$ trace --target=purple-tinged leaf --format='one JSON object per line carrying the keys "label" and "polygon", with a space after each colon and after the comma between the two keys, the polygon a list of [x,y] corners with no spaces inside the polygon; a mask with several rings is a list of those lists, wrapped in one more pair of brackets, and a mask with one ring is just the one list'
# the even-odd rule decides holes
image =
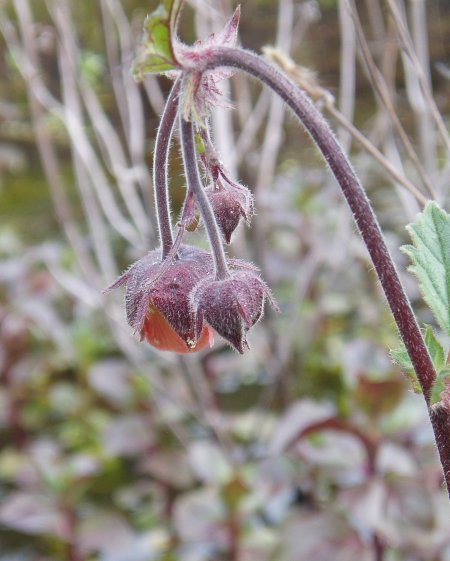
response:
{"label": "purple-tinged leaf", "polygon": [[47,534],[58,535],[59,519],[60,518],[55,503],[49,498],[41,494],[20,492],[14,492],[4,499],[0,508],[0,523],[13,529],[28,534]]}

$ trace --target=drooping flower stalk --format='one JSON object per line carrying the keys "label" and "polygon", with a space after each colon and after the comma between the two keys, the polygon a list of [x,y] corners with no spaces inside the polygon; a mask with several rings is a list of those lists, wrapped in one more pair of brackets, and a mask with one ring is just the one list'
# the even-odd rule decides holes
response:
{"label": "drooping flower stalk", "polygon": [[178,99],[181,87],[181,77],[175,81],[166,103],[165,109],[161,118],[157,134],[154,153],[153,170],[154,188],[155,204],[157,213],[159,234],[162,248],[162,259],[168,256],[173,244],[173,239],[170,209],[168,194],[168,180],[167,176],[169,147],[172,134],[178,110]]}
{"label": "drooping flower stalk", "polygon": [[[436,376],[435,370],[407,296],[402,285],[370,202],[349,161],[328,124],[310,100],[283,74],[260,57],[248,51],[230,47],[216,47],[209,49],[202,61],[204,72],[220,67],[231,67],[243,70],[267,85],[282,98],[293,111],[312,138],[324,157],[339,184],[352,212],[360,233],[366,245],[399,331],[417,375],[428,407],[430,402],[430,392]],[[428,408],[434,431],[447,488],[450,495],[450,422],[448,413]]]}
{"label": "drooping flower stalk", "polygon": [[[192,120],[201,131],[207,122],[212,108],[220,103],[220,91],[216,84],[237,69],[243,70],[267,85],[281,97],[293,111],[315,142],[334,174],[350,207],[362,237],[365,243],[425,397],[434,431],[447,486],[450,493],[450,413],[443,404],[430,406],[430,398],[436,378],[436,372],[406,294],[402,286],[371,205],[348,160],[327,123],[311,101],[283,74],[253,53],[236,48],[239,7],[220,34],[213,34],[189,47],[178,40],[176,32],[178,17],[184,0],[165,0],[163,6],[151,14],[146,22],[141,52],[135,61],[134,74],[138,79],[150,72],[163,73],[168,71],[180,74],[168,100],[157,140],[155,158],[155,194],[163,257],[169,258],[161,263],[154,251],[137,263],[112,286],[127,283],[127,313],[130,325],[138,329],[147,322],[146,306],[155,307],[188,348],[202,348],[206,341],[207,331],[211,326],[238,351],[243,352],[247,344],[246,333],[261,317],[265,299],[271,300],[270,291],[254,271],[248,271],[249,264],[227,263],[220,236],[219,227],[228,243],[236,225],[237,210],[247,220],[251,209],[248,199],[240,200],[243,188],[232,181],[221,171],[220,162],[214,154],[204,163],[213,185],[203,189],[198,172]],[[184,166],[189,189],[175,246],[173,242],[166,178],[168,147],[177,111],[177,100],[180,96],[180,125]],[[193,193],[206,228],[213,255],[188,246],[179,245],[187,225]],[[150,342],[156,346],[158,334],[151,332]],[[207,136],[203,135],[207,150],[211,147]],[[152,278],[163,270],[155,285]],[[173,259],[178,250],[179,260]],[[228,185],[218,184],[223,179]]]}
{"label": "drooping flower stalk", "polygon": [[215,216],[201,183],[199,175],[194,139],[194,133],[192,123],[184,119],[181,111],[180,114],[180,128],[182,153],[188,189],[192,190],[201,213],[210,244],[214,260],[215,270],[215,276],[217,280],[222,280],[228,277],[229,273],[225,254]]}
{"label": "drooping flower stalk", "polygon": [[204,65],[204,70],[225,66],[240,68],[263,82],[278,94],[289,105],[317,145],[335,176],[352,211],[359,230],[371,257],[400,333],[414,365],[419,373],[426,398],[435,377],[435,371],[422,337],[421,333],[384,240],[381,230],[368,198],[355,173],[331,129],[321,114],[307,97],[282,73],[251,52],[233,48],[219,47],[210,50]]}

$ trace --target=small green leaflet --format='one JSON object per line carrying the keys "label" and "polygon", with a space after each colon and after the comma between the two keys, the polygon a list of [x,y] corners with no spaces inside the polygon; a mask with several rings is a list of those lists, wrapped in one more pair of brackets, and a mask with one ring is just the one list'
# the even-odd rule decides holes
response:
{"label": "small green leaflet", "polygon": [[448,400],[448,392],[450,391],[450,387],[446,383],[450,376],[450,368],[445,368],[438,373],[431,390],[430,401],[431,406],[439,404],[441,401]]}
{"label": "small green leaflet", "polygon": [[[439,375],[446,365],[445,357],[445,353],[443,348],[437,339],[430,325],[426,327],[424,334],[424,340],[429,353],[436,371]],[[420,393],[421,391],[414,369],[408,354],[404,345],[402,344],[399,348],[391,351],[390,354],[394,362],[401,368],[412,384],[413,389],[416,393]]]}
{"label": "small green leaflet", "polygon": [[446,361],[444,349],[436,337],[431,326],[426,326],[424,336],[424,340],[429,353],[436,371],[439,372],[444,368]]}
{"label": "small green leaflet", "polygon": [[153,73],[163,73],[175,69],[178,65],[174,51],[173,46],[175,40],[177,20],[184,0],[163,0],[156,10],[147,16],[144,26],[144,34],[138,54],[133,63],[132,68],[132,75],[138,81],[142,80],[146,74]]}
{"label": "small green leaflet", "polygon": [[205,146],[202,138],[200,134],[201,133],[196,132],[195,135],[195,142],[197,154],[202,155],[205,153]]}
{"label": "small green leaflet", "polygon": [[411,259],[412,264],[408,269],[418,277],[420,289],[425,300],[432,311],[443,331],[450,335],[450,216],[434,202],[429,202],[422,213],[418,215],[416,222],[406,227],[412,239],[412,245],[406,245],[402,249]]}
{"label": "small green leaflet", "polygon": [[398,348],[390,351],[390,355],[393,361],[398,365],[409,381],[414,392],[417,393],[421,393],[421,387],[416,376],[413,366],[411,362],[408,354],[403,344]]}

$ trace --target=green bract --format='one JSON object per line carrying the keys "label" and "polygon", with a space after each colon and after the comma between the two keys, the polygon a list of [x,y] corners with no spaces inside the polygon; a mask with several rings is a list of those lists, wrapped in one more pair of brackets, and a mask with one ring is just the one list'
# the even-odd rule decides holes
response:
{"label": "green bract", "polygon": [[[435,369],[438,374],[443,370],[446,365],[444,349],[436,337],[431,326],[426,326],[424,334],[424,340],[428,351],[432,360]],[[397,349],[391,350],[390,355],[393,360],[402,370],[411,382],[413,390],[417,393],[421,393],[421,389],[415,373],[413,365],[404,345],[403,344]]]}
{"label": "green bract", "polygon": [[142,80],[147,73],[163,73],[174,69],[178,67],[178,63],[173,48],[173,44],[176,31],[176,26],[179,13],[184,0],[163,0],[159,7],[146,18],[144,26],[144,34],[138,54],[133,63],[132,70],[133,77],[137,80]]}

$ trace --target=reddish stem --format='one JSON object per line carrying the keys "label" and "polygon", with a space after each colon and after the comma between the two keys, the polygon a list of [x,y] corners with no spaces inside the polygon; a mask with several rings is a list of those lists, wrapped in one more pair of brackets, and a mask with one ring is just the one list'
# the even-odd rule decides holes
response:
{"label": "reddish stem", "polygon": [[335,417],[331,417],[312,424],[308,426],[295,437],[295,440],[289,443],[290,446],[302,439],[317,431],[330,430],[347,433],[351,435],[361,442],[366,452],[368,468],[371,475],[375,472],[375,461],[378,444],[376,440],[368,436],[357,428],[346,421]]}
{"label": "reddish stem", "polygon": [[172,248],[173,242],[170,208],[168,194],[168,182],[167,178],[168,162],[168,157],[171,137],[178,110],[178,100],[181,84],[181,78],[178,78],[173,86],[166,104],[160,123],[157,134],[155,146],[153,166],[153,173],[155,204],[157,213],[159,234],[162,247],[162,259],[166,257]]}
{"label": "reddish stem", "polygon": [[229,273],[217,223],[212,209],[201,183],[198,170],[192,123],[184,120],[182,113],[180,113],[181,142],[183,159],[188,187],[194,194],[203,219],[209,240],[214,260],[216,280],[222,280],[228,277]]}

